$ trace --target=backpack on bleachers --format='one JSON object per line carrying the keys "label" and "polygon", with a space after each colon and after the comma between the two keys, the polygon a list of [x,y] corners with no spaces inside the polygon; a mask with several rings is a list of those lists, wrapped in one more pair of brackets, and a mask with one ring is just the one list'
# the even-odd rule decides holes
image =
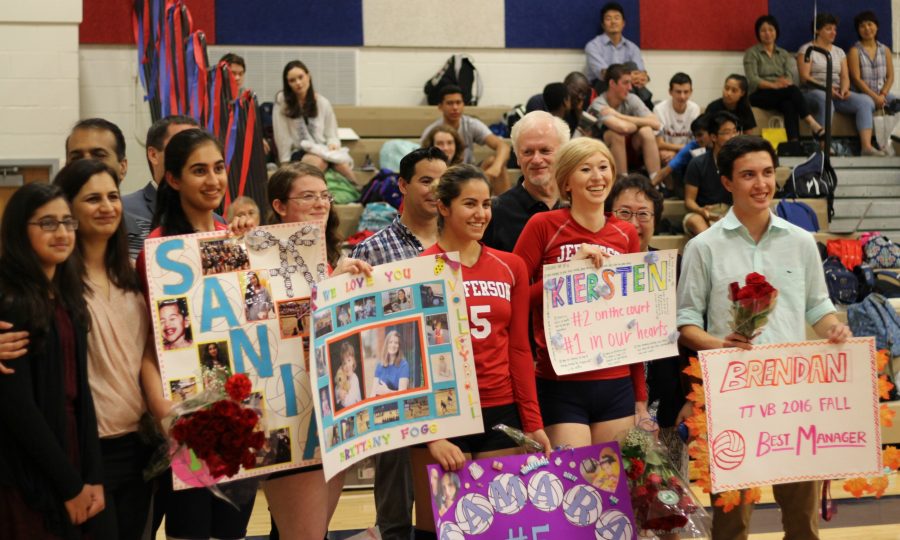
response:
{"label": "backpack on bleachers", "polygon": [[874,291],[887,298],[900,298],[900,272],[896,272],[892,270],[879,270],[874,272]]}
{"label": "backpack on bleachers", "polygon": [[833,303],[850,304],[856,302],[858,294],[858,282],[856,276],[846,268],[839,258],[835,256],[829,256],[823,264],[825,279],[830,299]]}
{"label": "backpack on bleachers", "polygon": [[847,312],[849,325],[853,335],[858,337],[875,336],[877,349],[889,349],[891,356],[900,356],[900,317],[887,300],[877,293],[873,293],[860,302],[849,306]]}
{"label": "backpack on bleachers", "polygon": [[820,229],[817,216],[814,210],[808,204],[795,200],[788,200],[784,197],[778,204],[776,208],[776,215],[786,220],[791,223],[800,227],[807,231],[815,233]]}
{"label": "backpack on bleachers", "polygon": [[370,181],[363,189],[359,202],[365,205],[375,202],[385,202],[396,209],[399,209],[402,203],[403,197],[398,185],[398,174],[389,169],[382,168]]}
{"label": "backpack on bleachers", "polygon": [[865,261],[877,268],[896,268],[900,267],[900,247],[885,236],[878,234],[869,238],[863,245],[863,250]]}
{"label": "backpack on bleachers", "polygon": [[464,102],[467,105],[476,106],[483,93],[483,85],[480,75],[474,65],[472,58],[465,54],[453,54],[439,71],[425,83],[424,90],[429,105],[438,105],[441,100],[439,93],[441,88],[448,85],[456,85],[462,89]]}
{"label": "backpack on bleachers", "polygon": [[327,187],[333,198],[333,202],[340,205],[353,203],[359,200],[360,194],[356,185],[332,168],[328,168],[324,174]]}
{"label": "backpack on bleachers", "polygon": [[362,213],[357,230],[359,232],[367,230],[377,232],[391,224],[398,212],[394,207],[384,202],[373,202],[365,205]]}
{"label": "backpack on bleachers", "polygon": [[419,148],[419,143],[400,139],[390,139],[383,143],[379,152],[379,167],[382,169],[388,169],[392,171],[399,171],[401,159],[411,152]]}
{"label": "backpack on bleachers", "polygon": [[853,239],[831,239],[827,241],[827,255],[837,257],[841,261],[845,268],[853,268],[863,262],[862,249],[857,240]]}
{"label": "backpack on bleachers", "polygon": [[861,301],[870,294],[875,291],[876,281],[876,277],[873,269],[870,265],[863,263],[853,268],[853,272],[857,279],[858,287],[857,302]]}
{"label": "backpack on bleachers", "polygon": [[833,169],[825,169],[825,155],[818,150],[805,161],[794,168],[790,177],[783,187],[781,193],[783,197],[788,196],[796,198],[827,198],[828,216],[830,222],[834,212],[833,207],[835,191],[837,184],[837,179]]}

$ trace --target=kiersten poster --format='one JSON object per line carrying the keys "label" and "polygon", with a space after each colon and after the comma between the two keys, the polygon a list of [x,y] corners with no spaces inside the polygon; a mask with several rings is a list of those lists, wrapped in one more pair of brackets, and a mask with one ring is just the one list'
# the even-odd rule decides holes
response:
{"label": "kiersten poster", "polygon": [[[246,372],[254,386],[248,404],[258,409],[266,435],[266,447],[258,453],[256,466],[231,479],[243,478],[318,463],[320,458],[312,418],[313,402],[303,350],[304,337],[309,337],[309,299],[312,284],[326,276],[324,236],[319,223],[295,223],[256,228],[242,238],[227,237],[221,232],[148,239],[145,245],[150,304],[165,397],[177,402],[193,397],[217,377]],[[191,487],[175,474],[176,490]]]}
{"label": "kiersten poster", "polygon": [[875,341],[868,337],[851,339],[839,346],[822,341],[754,346],[752,350],[722,349],[699,352],[706,402],[712,492],[807,480],[819,480],[880,474],[882,466]]}
{"label": "kiersten poster", "polygon": [[371,278],[341,274],[318,284],[314,302],[312,341],[315,370],[312,375],[324,470],[328,478],[358,461],[377,453],[434,440],[481,432],[483,428],[460,265],[456,253],[422,257],[375,267]]}
{"label": "kiersten poster", "polygon": [[428,465],[428,471],[436,531],[440,540],[487,539],[537,540],[570,539],[630,540],[638,538],[618,443],[606,443],[580,448],[554,451],[548,458],[541,454],[508,456],[470,461],[458,472],[443,471],[439,465]]}
{"label": "kiersten poster", "polygon": [[565,375],[668,357],[677,355],[676,300],[675,291],[677,250],[664,250],[645,253],[619,255],[605,259],[603,267],[597,270],[590,261],[580,260],[544,266],[544,295],[543,300],[545,336],[551,361],[556,374]]}

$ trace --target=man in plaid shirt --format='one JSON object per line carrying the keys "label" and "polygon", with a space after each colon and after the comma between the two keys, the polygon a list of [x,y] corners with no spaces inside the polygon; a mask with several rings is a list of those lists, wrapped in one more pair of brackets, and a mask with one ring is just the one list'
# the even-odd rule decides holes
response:
{"label": "man in plaid shirt", "polygon": [[[373,266],[416,257],[437,241],[437,201],[432,188],[446,169],[448,158],[442,151],[434,147],[416,149],[401,159],[398,186],[404,197],[402,214],[396,217],[391,224],[356,246],[350,257],[368,262]],[[374,490],[376,506],[376,521],[382,536],[385,540],[409,539],[412,526],[413,491],[412,476],[409,449],[403,448],[375,455],[375,469]]]}

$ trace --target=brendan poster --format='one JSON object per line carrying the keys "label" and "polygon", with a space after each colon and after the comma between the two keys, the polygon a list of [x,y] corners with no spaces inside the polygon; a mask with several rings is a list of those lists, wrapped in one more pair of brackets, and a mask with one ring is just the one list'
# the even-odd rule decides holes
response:
{"label": "brendan poster", "polygon": [[676,302],[675,291],[677,250],[663,250],[654,252],[619,255],[607,258],[599,270],[590,261],[580,260],[544,266],[543,291],[544,332],[550,357],[556,374],[565,375],[668,357],[677,355]]}
{"label": "brendan poster", "polygon": [[822,341],[754,346],[752,350],[722,349],[699,352],[706,402],[712,490],[718,492],[734,489],[807,480],[844,478],[879,474],[881,469],[881,449],[875,342],[873,338],[853,338],[839,345]]}
{"label": "brendan poster", "polygon": [[315,406],[322,446],[323,467],[328,478],[358,461],[381,452],[434,440],[481,432],[483,428],[460,265],[456,253],[422,257],[375,267],[372,276],[340,275],[319,283],[316,289],[312,319],[312,352],[315,368],[311,375]]}
{"label": "brendan poster", "polygon": [[[260,429],[266,430],[266,446],[258,453],[256,466],[233,478],[240,478],[319,463],[318,441],[311,423],[313,409],[307,368],[304,362],[303,342],[309,335],[309,300],[312,284],[326,276],[324,236],[319,223],[296,223],[256,228],[242,238],[227,237],[224,232],[207,233],[151,239],[146,242],[147,275],[153,327],[165,396],[176,403],[190,398],[224,376],[245,372],[254,384],[247,403],[261,414]],[[175,474],[176,489],[192,487]]]}
{"label": "brendan poster", "polygon": [[438,538],[451,540],[478,539],[547,540],[560,539],[597,539],[624,540],[637,538],[626,477],[617,443],[606,443],[579,448],[554,451],[548,458],[541,454],[519,455],[469,461],[459,472],[445,471],[438,465],[429,465],[428,470],[433,510]]}

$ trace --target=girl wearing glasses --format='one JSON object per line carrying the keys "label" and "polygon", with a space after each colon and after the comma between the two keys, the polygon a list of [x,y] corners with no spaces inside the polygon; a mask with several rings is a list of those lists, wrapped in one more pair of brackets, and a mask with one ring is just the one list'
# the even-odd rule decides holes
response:
{"label": "girl wearing glasses", "polygon": [[116,173],[101,161],[78,160],[63,168],[54,180],[71,205],[73,215],[79,225],[75,252],[88,310],[91,317],[91,329],[87,336],[87,358],[89,366],[89,383],[94,396],[104,468],[103,481],[107,509],[95,519],[95,538],[133,540],[141,538],[150,508],[151,485],[144,481],[143,472],[151,451],[138,436],[139,421],[146,409],[144,394],[152,411],[167,411],[159,379],[147,378],[141,380],[142,364],[155,362],[148,308],[140,289],[137,274],[130,263],[125,225],[122,221],[123,210]]}
{"label": "girl wearing glasses", "polygon": [[[236,218],[227,226],[216,219],[214,212],[221,203],[227,188],[227,179],[223,148],[214,136],[200,129],[190,129],[177,133],[166,145],[164,181],[160,183],[150,238],[226,230],[235,235],[242,235],[252,227],[252,220],[246,216]],[[175,491],[171,490],[171,473],[167,473],[156,494],[154,506],[166,514],[166,536],[178,538],[217,538],[225,540],[244,538],[255,497],[255,487],[249,500],[241,500],[238,509],[202,488]],[[137,266],[142,281],[145,275],[145,252],[138,255]],[[222,486],[227,494],[229,486],[245,488],[253,483],[252,479]],[[156,372],[153,377],[160,379],[158,365],[145,367]],[[154,530],[163,516],[159,512],[154,517]],[[166,406],[159,413],[164,416],[169,413]]]}
{"label": "girl wearing glasses", "polygon": [[449,252],[459,252],[465,291],[477,382],[486,432],[472,435],[432,441],[424,448],[413,448],[412,455],[416,501],[416,530],[433,531],[434,526],[429,497],[429,484],[424,472],[426,463],[439,463],[445,471],[458,471],[467,460],[520,453],[516,444],[504,434],[490,429],[500,423],[523,430],[549,453],[551,449],[537,401],[532,357],[527,339],[529,291],[528,274],[522,261],[518,256],[483,246],[481,239],[491,219],[491,185],[483,172],[475,166],[464,164],[448,168],[437,183],[435,196],[438,200],[439,241],[421,255],[443,255]]}
{"label": "girl wearing glasses", "polygon": [[616,177],[614,158],[606,145],[592,138],[577,138],[564,145],[557,151],[555,177],[561,197],[571,203],[570,207],[537,214],[528,221],[513,251],[524,259],[532,286],[531,306],[537,357],[537,390],[547,432],[554,446],[561,445],[584,446],[612,440],[621,433],[635,425],[635,414],[647,416],[646,403],[647,397],[643,364],[636,364],[595,370],[572,375],[558,375],[551,364],[543,326],[543,265],[588,258],[599,268],[607,256],[640,251],[640,240],[634,226],[604,211],[604,205]]}
{"label": "girl wearing glasses", "polygon": [[60,189],[49,184],[31,183],[17,190],[6,206],[0,230],[0,319],[11,322],[14,329],[28,330],[31,339],[26,356],[15,363],[15,372],[0,378],[0,538],[81,538],[81,525],[104,509],[100,447],[97,434],[97,419],[87,375],[86,343],[90,317],[84,299],[84,285],[78,272],[76,261],[70,257],[75,247],[75,231],[78,225]]}
{"label": "girl wearing glasses", "polygon": [[[372,267],[363,261],[342,257],[340,249],[341,240],[337,233],[338,219],[332,207],[333,199],[327,188],[322,170],[308,163],[288,163],[280,167],[270,178],[267,187],[267,197],[271,208],[269,223],[291,223],[309,221],[325,222],[326,254],[331,274],[347,273],[371,275]],[[321,464],[270,475],[263,485],[273,522],[273,534],[277,531],[281,538],[320,540],[327,534],[328,525],[339,500],[344,480],[342,472],[326,483]],[[306,349],[305,353],[309,359],[310,351]]]}

